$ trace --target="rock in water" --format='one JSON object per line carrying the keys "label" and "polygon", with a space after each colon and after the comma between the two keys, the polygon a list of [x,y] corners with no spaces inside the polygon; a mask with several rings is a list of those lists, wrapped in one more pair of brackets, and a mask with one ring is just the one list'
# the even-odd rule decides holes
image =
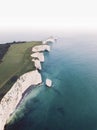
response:
{"label": "rock in water", "polygon": [[52,85],[52,81],[50,79],[46,79],[46,85],[49,87],[53,86]]}

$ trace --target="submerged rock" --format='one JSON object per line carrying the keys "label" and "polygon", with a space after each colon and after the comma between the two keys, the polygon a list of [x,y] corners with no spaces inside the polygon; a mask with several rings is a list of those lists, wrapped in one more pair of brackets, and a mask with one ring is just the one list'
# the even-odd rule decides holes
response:
{"label": "submerged rock", "polygon": [[52,81],[50,79],[46,79],[46,85],[49,87],[53,86],[52,85]]}

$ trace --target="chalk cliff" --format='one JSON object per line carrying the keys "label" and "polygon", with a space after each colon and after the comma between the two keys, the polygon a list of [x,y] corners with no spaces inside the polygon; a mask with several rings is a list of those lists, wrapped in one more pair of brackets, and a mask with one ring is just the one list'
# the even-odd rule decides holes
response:
{"label": "chalk cliff", "polygon": [[32,52],[37,52],[46,51],[50,51],[50,46],[48,45],[38,45],[40,46],[36,46],[32,48]]}
{"label": "chalk cliff", "polygon": [[41,61],[39,62],[44,62],[44,57],[43,53],[37,52],[30,55],[32,56],[30,57],[35,58],[37,58]]}
{"label": "chalk cliff", "polygon": [[4,128],[4,124],[5,126],[6,122],[10,116],[11,113],[13,113],[17,105],[22,97],[22,95],[27,88],[32,85],[37,85],[41,83],[42,81],[41,74],[36,70],[34,71],[33,71],[26,73],[20,77],[8,92],[3,98],[0,103],[0,130],[3,130]]}
{"label": "chalk cliff", "polygon": [[32,61],[33,61],[36,68],[37,69],[41,70],[42,69],[41,65],[40,60],[36,59],[32,59]]}

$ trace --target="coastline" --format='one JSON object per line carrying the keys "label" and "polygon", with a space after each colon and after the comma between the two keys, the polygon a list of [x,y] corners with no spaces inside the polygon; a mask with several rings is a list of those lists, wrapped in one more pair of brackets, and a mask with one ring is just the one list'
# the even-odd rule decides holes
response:
{"label": "coastline", "polygon": [[[36,66],[35,64],[37,61],[37,59],[35,60],[34,57],[32,57],[32,62],[33,60],[34,59],[34,64],[36,68],[36,70],[32,71],[26,73],[21,76],[20,77],[14,84],[12,87],[3,98],[0,103],[0,113],[1,111],[0,116],[0,130],[4,130],[4,126],[6,125],[7,121],[12,113],[14,112],[16,108],[22,97],[24,92],[32,85],[37,85],[41,83],[42,83],[42,77],[38,70],[40,70],[40,62],[44,62],[44,55],[39,52],[43,51],[42,52],[46,51],[50,51],[50,46],[48,45],[39,45],[41,46],[36,46],[32,48],[32,50],[33,54],[37,52],[38,52],[38,56],[36,56],[36,58],[40,59],[39,60],[39,61]],[[33,51],[34,50],[36,51]]]}
{"label": "coastline", "polygon": [[36,70],[34,71],[32,71],[25,74],[20,77],[8,92],[3,98],[1,101],[0,106],[0,113],[1,111],[0,116],[0,130],[3,130],[4,129],[4,125],[5,125],[10,116],[10,114],[12,114],[14,112],[17,105],[21,99],[22,97],[22,95],[27,88],[31,85],[36,85],[42,82],[41,76],[39,72]]}

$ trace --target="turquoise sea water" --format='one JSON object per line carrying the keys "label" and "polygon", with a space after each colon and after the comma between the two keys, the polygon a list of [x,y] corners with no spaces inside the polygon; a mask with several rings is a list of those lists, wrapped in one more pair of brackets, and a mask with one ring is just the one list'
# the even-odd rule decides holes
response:
{"label": "turquoise sea water", "polygon": [[59,38],[56,43],[51,44],[51,53],[45,52],[45,61],[42,65],[43,68],[41,72],[43,77],[43,79],[44,83],[46,78],[50,78],[53,82],[53,86],[52,88],[48,88],[44,85],[40,86],[42,87],[31,88],[27,95],[25,95],[20,105],[13,116],[10,123],[6,128],[6,130],[97,130],[97,40],[93,39],[89,37],[85,38],[71,37],[73,38]]}

